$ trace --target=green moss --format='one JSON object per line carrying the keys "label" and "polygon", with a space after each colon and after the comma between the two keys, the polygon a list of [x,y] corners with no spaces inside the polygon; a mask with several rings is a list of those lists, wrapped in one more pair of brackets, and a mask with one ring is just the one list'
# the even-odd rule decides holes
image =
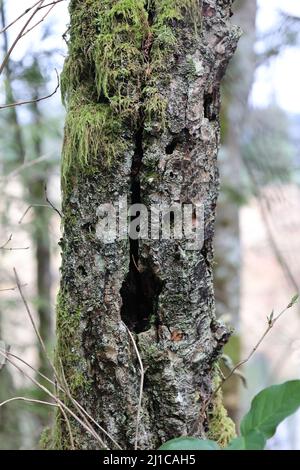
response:
{"label": "green moss", "polygon": [[85,365],[83,362],[82,355],[80,354],[81,346],[81,338],[80,325],[81,315],[80,310],[74,311],[70,308],[71,303],[67,293],[61,291],[58,295],[57,304],[57,337],[56,360],[56,367],[58,371],[61,369],[60,364],[63,364],[65,376],[72,395],[78,393],[79,389],[86,388],[90,385],[89,384],[84,373],[85,369]]}
{"label": "green moss", "polygon": [[39,445],[39,446],[41,450],[51,450],[53,442],[52,437],[52,429],[48,427],[42,431],[40,438]]}
{"label": "green moss", "polygon": [[[212,403],[213,407],[212,411],[209,412],[209,431],[207,434],[207,438],[217,441],[221,447],[226,447],[231,440],[236,436],[236,430],[235,425],[231,418],[229,417],[226,409],[223,404],[223,395],[220,387]],[[216,390],[220,383],[220,376],[217,372],[214,379],[214,389]]]}
{"label": "green moss", "polygon": [[112,109],[104,104],[96,104],[91,102],[78,105],[75,103],[70,108],[66,119],[65,130],[65,137],[63,151],[63,177],[66,178],[71,166],[80,167],[92,166],[101,155],[106,164],[110,164],[125,148],[125,143],[121,135],[121,118],[113,113]]}
{"label": "green moss", "polygon": [[61,90],[63,101],[66,105],[72,95],[82,83],[90,83],[93,81],[92,58],[91,53],[93,45],[98,33],[97,24],[97,20],[100,13],[100,2],[97,0],[86,0],[83,2],[78,2],[78,0],[71,0],[69,6],[71,21],[71,25],[69,29],[70,38],[69,43],[69,53],[64,65],[64,68],[61,77]]}
{"label": "green moss", "polygon": [[145,71],[145,64],[143,52],[143,40],[149,33],[148,17],[143,0],[102,0],[102,11],[98,19],[99,33],[96,38],[93,56],[96,71],[95,75],[98,97],[104,96],[110,100],[112,105],[119,112],[130,114],[132,119],[136,118],[138,114],[141,84]]}
{"label": "green moss", "polygon": [[[74,309],[68,293],[64,291],[60,291],[57,300],[57,344],[55,354],[55,363],[56,369],[61,376],[61,383],[64,383],[64,377],[66,381],[71,394],[76,398],[89,394],[91,383],[86,371],[86,364],[81,353],[81,331],[80,329],[81,315],[80,309]],[[55,423],[51,436],[48,431],[41,437],[41,445],[47,445],[47,449],[70,449],[70,440],[64,417],[60,410],[56,411]],[[64,393],[60,392],[59,397],[68,407],[73,408],[71,401]],[[68,416],[72,427],[72,432],[75,442],[77,425],[72,417]],[[62,375],[61,363],[63,366],[63,373]]]}
{"label": "green moss", "polygon": [[194,22],[198,25],[199,9],[198,0],[101,0],[87,0],[83,2],[71,0],[70,5],[71,24],[70,31],[69,53],[61,78],[61,87],[63,99],[68,109],[66,124],[62,172],[65,179],[73,171],[73,167],[85,169],[92,167],[100,160],[108,165],[123,154],[126,147],[126,141],[122,131],[122,126],[135,132],[143,118],[145,130],[149,130],[154,126],[163,129],[166,123],[166,113],[167,103],[159,88],[162,79],[169,80],[166,71],[168,64],[167,56],[176,47],[176,38],[174,34],[174,22],[180,22],[186,14]]}

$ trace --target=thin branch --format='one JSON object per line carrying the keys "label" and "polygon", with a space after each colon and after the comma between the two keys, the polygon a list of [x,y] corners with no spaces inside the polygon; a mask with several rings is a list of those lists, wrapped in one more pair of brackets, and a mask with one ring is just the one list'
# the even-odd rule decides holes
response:
{"label": "thin branch", "polygon": [[0,35],[1,34],[5,32],[12,26],[25,16],[28,13],[40,3],[40,0],[35,3],[35,4],[28,8],[20,15],[14,20],[6,26],[0,31]]}
{"label": "thin branch", "polygon": [[4,406],[5,405],[14,401],[25,401],[25,402],[41,404],[48,405],[53,407],[57,407],[59,406],[55,403],[48,402],[40,400],[23,397],[15,397],[8,399],[0,403],[0,407]]}
{"label": "thin branch", "polygon": [[48,11],[44,14],[42,18],[38,21],[31,27],[26,30],[22,35],[22,37],[23,37],[34,29],[45,20],[55,6],[63,0],[58,0],[56,1],[55,1],[46,5],[43,5],[40,9],[49,7]]}
{"label": "thin branch", "polygon": [[[35,3],[35,4],[28,8],[20,15],[10,23],[1,30],[0,29],[0,34],[4,33],[5,32],[11,27],[15,24],[27,14],[40,3],[40,0],[39,1]],[[49,7],[52,5],[54,6],[59,3],[60,3],[67,0],[58,0],[54,1],[38,7],[38,11],[40,11],[45,8]],[[43,21],[44,20],[40,20],[36,25],[29,29],[31,30],[32,29]],[[23,36],[29,32],[29,30],[26,32],[24,32]]]}
{"label": "thin branch", "polygon": [[72,450],[75,450],[74,438],[73,435],[69,418],[68,417],[62,406],[59,406],[61,413],[62,413],[66,423],[70,439],[71,447]]}
{"label": "thin branch", "polygon": [[22,224],[23,221],[27,214],[32,208],[39,207],[49,208],[49,209],[51,208],[47,205],[43,204],[32,204],[30,205],[29,205],[23,214],[18,222],[19,225]]}
{"label": "thin branch", "polygon": [[8,248],[7,245],[11,242],[12,238],[12,234],[11,234],[6,242],[1,246],[0,245],[0,250],[10,251],[23,250],[27,250],[31,247],[14,247]]}
{"label": "thin branch", "polygon": [[62,218],[62,214],[54,205],[50,200],[48,197],[47,191],[47,187],[45,184],[45,197],[46,201],[49,205],[60,217],[61,218]]}
{"label": "thin branch", "polygon": [[251,182],[253,186],[253,192],[257,199],[261,216],[263,220],[267,233],[268,238],[273,252],[283,272],[287,279],[296,291],[299,291],[299,286],[297,281],[294,276],[277,243],[273,235],[268,216],[267,209],[265,207],[263,200],[263,195],[260,188],[255,175],[247,159],[243,158],[242,160],[243,162]]}
{"label": "thin branch", "polygon": [[[60,378],[53,363],[48,356],[45,345],[36,325],[28,304],[22,290],[22,287],[16,270],[14,267],[14,272],[18,289],[37,338],[48,361],[53,370],[59,389],[68,395],[74,405],[80,410],[80,414],[83,415],[83,420],[76,415],[70,408],[65,405],[62,401],[36,380],[27,374],[9,358],[10,356],[15,358],[28,366],[32,370],[36,372],[50,383],[56,385],[53,381],[49,379],[31,366],[22,359],[12,353],[6,352],[0,349],[0,355],[5,358],[30,380],[47,394],[53,398],[61,409],[66,411],[83,426],[83,428],[99,442],[101,446],[107,448],[106,445],[91,425],[86,419],[87,416],[107,437],[109,437],[114,444],[118,449],[122,449],[119,445],[110,435],[107,431],[98,424],[70,394],[68,386],[64,387],[60,382]],[[71,446],[74,442],[70,434]],[[72,428],[67,425],[70,431]],[[64,374],[63,376],[65,381]]]}
{"label": "thin branch", "polygon": [[[16,286],[8,288],[0,289],[0,292],[15,291],[19,288]],[[27,285],[28,284],[23,284],[22,287],[26,287]]]}
{"label": "thin branch", "polygon": [[56,376],[56,372],[55,368],[52,363],[47,352],[45,344],[38,330],[34,321],[33,316],[30,309],[26,299],[23,293],[22,286],[20,282],[19,277],[15,268],[13,268],[17,286],[20,295],[26,310],[29,318],[39,342],[42,349],[48,362],[53,370]]}
{"label": "thin branch", "polygon": [[[10,357],[12,357],[16,359],[29,368],[36,374],[38,375],[50,384],[54,386],[56,385],[54,381],[50,379],[42,373],[37,369],[32,366],[23,359],[17,355],[14,354],[10,351],[6,351],[6,354]],[[65,391],[60,387],[59,385],[59,389],[63,391]],[[0,351],[5,352],[4,350],[0,348]]]}
{"label": "thin branch", "polygon": [[[16,359],[21,362],[49,383],[53,385],[54,387],[57,386],[59,390],[68,395],[72,402],[75,406],[80,412],[83,417],[85,422],[89,429],[89,433],[99,442],[100,436],[96,432],[89,422],[84,418],[86,417],[102,431],[113,443],[119,450],[123,450],[120,446],[107,431],[96,422],[92,417],[72,396],[65,380],[64,373],[63,376],[65,383],[65,387],[60,381],[60,377],[57,372],[53,364],[47,355],[46,356],[51,366],[54,371],[57,382],[56,383],[47,377],[28,363],[18,356],[10,352],[2,350],[2,356],[4,352],[8,356]],[[38,331],[33,318],[31,314],[31,320],[34,327],[34,330],[37,334],[37,330]],[[107,448],[106,444],[102,441],[102,445]],[[26,303],[28,308],[27,301]],[[40,337],[37,335],[38,338]],[[1,347],[0,352],[1,354]],[[70,438],[71,441],[71,435]]]}
{"label": "thin branch", "polygon": [[266,337],[274,326],[283,315],[298,302],[299,295],[297,293],[288,305],[288,306],[283,309],[278,315],[274,317],[274,312],[271,313],[270,317],[267,318],[268,322],[268,326],[267,327],[260,338],[256,344],[252,349],[246,358],[237,363],[225,377],[223,377],[220,383],[211,396],[204,404],[204,409],[201,410],[204,412],[213,400],[218,392],[227,380],[232,377],[232,376],[238,369],[249,361],[256,352]]}
{"label": "thin branch", "polygon": [[1,246],[0,245],[0,249],[4,249],[10,242],[12,240],[12,236],[13,236],[11,233],[10,235],[6,242]]}
{"label": "thin branch", "polygon": [[0,182],[5,181],[16,176],[21,172],[26,169],[30,168],[30,167],[40,163],[44,161],[46,161],[51,157],[48,155],[44,155],[42,156],[37,158],[31,161],[26,162],[19,166],[19,167],[8,174],[2,177],[0,177]]}
{"label": "thin branch", "polygon": [[[84,413],[78,403],[72,396],[68,385],[66,379],[63,366],[61,359],[60,360],[61,370],[63,382],[63,384],[65,387],[65,392],[71,401],[73,403],[87,425],[90,426],[90,424],[87,420],[86,413]],[[114,443],[116,442],[111,437],[104,429],[99,426],[101,430],[102,431],[109,437],[111,438]],[[92,427],[90,427],[94,435],[94,437],[98,437],[96,433]],[[105,449],[109,449],[108,448],[104,443]],[[117,443],[116,444],[121,450],[120,445],[119,447]]]}
{"label": "thin branch", "polygon": [[138,272],[140,272],[140,271],[137,265],[136,261],[134,257],[134,255],[132,255],[132,260],[135,267]]}
{"label": "thin branch", "polygon": [[125,323],[123,322],[122,322],[126,329],[130,337],[134,347],[139,363],[141,376],[140,385],[139,399],[136,420],[136,426],[135,445],[134,447],[136,451],[138,447],[139,432],[140,420],[141,415],[142,403],[144,384],[144,378],[145,374],[143,365],[141,357],[136,343],[134,338],[132,334]]}
{"label": "thin branch", "polygon": [[0,110],[8,108],[35,103],[37,103],[50,98],[56,94],[60,84],[59,79],[58,73],[56,69],[55,70],[57,78],[57,84],[53,92],[45,96],[39,98],[28,100],[20,101],[13,103],[2,105],[0,105]]}
{"label": "thin branch", "polygon": [[25,24],[21,29],[17,36],[13,42],[4,58],[3,62],[0,66],[0,75],[1,75],[12,53],[18,42],[21,38],[24,32],[27,28],[30,23],[39,10],[42,5],[44,4],[45,0],[40,0],[37,7],[34,10]]}
{"label": "thin branch", "polygon": [[[59,378],[56,372],[56,377],[57,383],[56,383],[43,374],[37,369],[32,366],[20,357],[10,352],[6,351],[7,355],[12,357],[16,359],[28,367],[37,374],[53,386],[57,386],[59,390],[69,396],[74,405],[94,424],[110,439],[119,450],[123,450],[119,445],[106,430],[99,425],[93,418],[79,403],[75,398],[68,394],[69,388],[65,379],[64,371],[63,374],[63,381],[66,383],[62,385]],[[95,432],[88,422],[87,424],[90,426],[92,432]],[[94,435],[95,439],[97,437]],[[2,352],[5,352],[3,349]],[[1,347],[0,350],[1,352]]]}
{"label": "thin branch", "polygon": [[[16,369],[33,383],[39,388],[42,390],[49,396],[59,405],[66,411],[90,434],[94,437],[95,437],[93,433],[89,427],[66,405],[48,389],[40,383],[35,379],[22,370],[17,364],[8,357],[8,355],[4,353],[0,350],[0,354],[1,356],[6,358],[8,362],[10,362]],[[97,440],[100,444],[101,446],[105,445],[100,437],[100,436],[97,435]]]}
{"label": "thin branch", "polygon": [[29,247],[17,247],[5,248],[1,248],[2,250],[11,251],[26,250],[27,250],[31,247],[27,246]]}

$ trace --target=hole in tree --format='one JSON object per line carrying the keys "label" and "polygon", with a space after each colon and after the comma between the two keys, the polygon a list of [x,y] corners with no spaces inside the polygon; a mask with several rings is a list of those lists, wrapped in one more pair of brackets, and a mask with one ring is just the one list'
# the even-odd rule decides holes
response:
{"label": "hole in tree", "polygon": [[139,272],[135,263],[132,259],[130,269],[121,289],[122,302],[121,317],[124,322],[130,330],[139,333],[148,330],[153,324],[158,325],[158,319],[157,315],[158,305],[158,301],[163,285],[162,281],[156,276],[152,269],[148,268],[143,272]]}
{"label": "hole in tree", "polygon": [[208,93],[204,94],[204,117],[208,119],[210,120],[208,121],[215,121],[217,117],[214,107],[215,106],[215,102],[214,93]]}
{"label": "hole in tree", "polygon": [[78,270],[81,275],[81,276],[86,277],[87,275],[86,268],[85,270],[84,266],[80,265],[78,266]]}
{"label": "hole in tree", "polygon": [[171,143],[168,144],[165,149],[166,153],[166,154],[171,155],[175,150],[177,146],[177,145],[179,142],[178,138],[174,138],[171,142]]}

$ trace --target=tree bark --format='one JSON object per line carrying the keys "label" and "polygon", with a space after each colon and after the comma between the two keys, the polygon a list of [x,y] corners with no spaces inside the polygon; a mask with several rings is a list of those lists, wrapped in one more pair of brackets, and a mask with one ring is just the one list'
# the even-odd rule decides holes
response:
{"label": "tree bark", "polygon": [[[139,362],[127,329],[133,333],[145,370],[145,376],[138,443],[139,449],[155,449],[164,441],[182,434],[204,436],[209,427],[207,411],[203,412],[203,404],[212,394],[215,362],[228,336],[226,329],[216,322],[212,276],[214,218],[218,191],[217,151],[219,144],[219,86],[228,62],[236,47],[239,31],[229,23],[232,2],[228,0],[142,1],[87,1],[72,0],[70,4],[71,19],[69,52],[62,78],[62,85],[68,105],[63,156],[63,205],[62,274],[57,316],[57,358],[61,359],[67,381],[73,394],[122,447],[129,449],[134,446],[140,382]],[[205,225],[203,246],[198,250],[188,250],[186,238],[166,240],[118,240],[106,245],[99,235],[99,204],[114,203],[120,197],[126,198],[128,205],[141,202],[148,207],[155,203],[169,205],[190,203],[204,205]],[[72,421],[77,448],[94,448],[98,445]],[[61,417],[56,424],[56,447],[66,448],[70,445],[67,429]],[[104,437],[110,449],[113,444]]]}

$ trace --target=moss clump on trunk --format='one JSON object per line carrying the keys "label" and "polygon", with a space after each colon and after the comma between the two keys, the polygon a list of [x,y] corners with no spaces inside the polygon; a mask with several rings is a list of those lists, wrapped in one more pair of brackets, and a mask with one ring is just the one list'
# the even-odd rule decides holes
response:
{"label": "moss clump on trunk", "polygon": [[[221,447],[226,447],[232,439],[236,437],[236,428],[234,423],[228,415],[227,411],[223,403],[223,394],[221,388],[217,392],[215,397],[212,403],[212,408],[209,412],[209,416],[208,420],[209,430],[207,434],[207,438],[217,441]],[[217,372],[215,376],[214,383],[214,390],[217,390],[221,382],[220,374]]]}
{"label": "moss clump on trunk", "polygon": [[122,124],[128,124],[134,133],[140,124],[141,117],[145,122],[145,129],[149,130],[154,126],[161,129],[165,126],[167,104],[159,89],[158,84],[166,68],[167,55],[176,45],[176,38],[174,34],[174,22],[180,22],[183,18],[183,10],[191,11],[190,20],[200,25],[199,10],[196,0],[173,1],[169,0],[158,1],[154,0],[110,0],[80,2],[73,0],[70,5],[71,20],[69,53],[61,78],[62,99],[69,109],[66,122],[62,172],[65,180],[74,167],[91,172],[94,163],[100,160],[109,165],[124,152],[127,136],[122,133]]}

